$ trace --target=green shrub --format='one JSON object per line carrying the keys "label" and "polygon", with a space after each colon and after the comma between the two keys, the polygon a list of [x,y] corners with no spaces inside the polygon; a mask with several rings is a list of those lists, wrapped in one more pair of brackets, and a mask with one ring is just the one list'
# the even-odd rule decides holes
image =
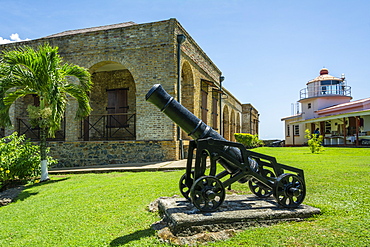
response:
{"label": "green shrub", "polygon": [[[33,145],[30,141],[26,140],[24,135],[18,136],[17,132],[14,133],[6,137],[0,139],[0,188],[15,180],[31,181],[41,174],[40,165],[40,149],[38,145]],[[50,157],[49,158],[50,164],[54,164],[56,161]]]}
{"label": "green shrub", "polygon": [[258,135],[254,135],[247,133],[235,133],[234,135],[237,142],[241,143],[242,144],[247,148],[255,148],[261,146],[263,146],[263,141],[258,139]]}
{"label": "green shrub", "polygon": [[310,130],[308,129],[306,129],[305,132],[306,133],[305,138],[309,139],[308,140],[308,145],[311,151],[311,153],[318,153],[322,151],[323,151],[322,140],[323,142],[323,136],[318,134],[311,134]]}

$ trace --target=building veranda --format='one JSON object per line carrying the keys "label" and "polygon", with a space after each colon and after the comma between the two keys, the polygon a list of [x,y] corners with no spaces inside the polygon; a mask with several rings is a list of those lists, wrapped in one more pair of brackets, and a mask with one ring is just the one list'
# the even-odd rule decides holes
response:
{"label": "building veranda", "polygon": [[[180,158],[180,148],[175,124],[145,100],[145,95],[154,84],[160,84],[173,96],[177,95],[177,63],[178,47],[177,36],[181,34],[186,36],[186,41],[181,44],[181,103],[203,121],[217,131],[221,132],[226,139],[234,141],[233,134],[239,132],[258,134],[258,111],[249,103],[248,109],[226,89],[222,87],[221,80],[222,73],[175,18],[158,22],[139,24],[132,22],[62,32],[39,39],[0,45],[0,51],[13,49],[25,45],[36,47],[44,43],[59,47],[59,53],[65,62],[79,65],[88,69],[94,83],[90,96],[90,103],[93,110],[92,114],[83,121],[75,121],[74,116],[77,104],[74,100],[69,101],[61,130],[57,132],[55,138],[49,140],[51,155],[59,160],[58,166],[84,166],[156,161],[175,160]],[[6,136],[15,131],[35,141],[39,141],[39,129],[31,127],[26,109],[29,104],[37,105],[38,98],[32,96],[28,96],[17,101],[11,108],[10,112],[13,128],[2,129],[1,135]],[[185,150],[189,136],[185,133],[181,133]]]}

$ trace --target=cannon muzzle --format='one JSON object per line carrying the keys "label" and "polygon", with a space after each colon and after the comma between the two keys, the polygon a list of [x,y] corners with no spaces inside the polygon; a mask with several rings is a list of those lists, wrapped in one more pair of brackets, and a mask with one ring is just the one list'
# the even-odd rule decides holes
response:
{"label": "cannon muzzle", "polygon": [[[154,104],[175,123],[196,141],[196,140],[200,139],[211,138],[218,140],[227,141],[219,133],[215,131],[178,102],[170,95],[166,92],[160,84],[155,84],[148,92],[146,95],[146,100]],[[241,162],[243,161],[241,153],[239,149],[234,147],[225,146],[224,151]],[[237,170],[231,165],[227,163],[227,161],[221,159],[217,161],[223,166],[231,173],[235,173]]]}

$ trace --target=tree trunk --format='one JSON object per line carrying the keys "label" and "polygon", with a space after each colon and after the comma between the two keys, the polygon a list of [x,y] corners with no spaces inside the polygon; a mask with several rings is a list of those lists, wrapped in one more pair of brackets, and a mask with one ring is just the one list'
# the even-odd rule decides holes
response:
{"label": "tree trunk", "polygon": [[48,165],[46,153],[46,138],[47,132],[46,128],[41,128],[40,131],[40,146],[41,164],[41,178],[40,180],[41,182],[46,181],[50,179],[48,175]]}

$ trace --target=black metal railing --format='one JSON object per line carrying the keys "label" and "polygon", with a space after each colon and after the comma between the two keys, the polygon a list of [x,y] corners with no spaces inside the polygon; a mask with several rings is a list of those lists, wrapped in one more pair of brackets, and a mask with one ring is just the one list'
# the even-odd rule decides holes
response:
{"label": "black metal railing", "polygon": [[[40,139],[40,128],[36,127],[32,127],[29,121],[29,118],[16,118],[17,122],[17,131],[19,135],[25,135],[27,139],[31,139],[31,141],[39,141]],[[55,136],[55,138],[47,138],[47,140],[52,141],[64,141],[65,139],[65,121],[63,118],[61,125],[61,130],[56,131]]]}
{"label": "black metal railing", "polygon": [[80,139],[85,141],[102,140],[136,140],[136,114],[128,113],[118,113],[116,114],[99,114],[91,115],[87,118],[81,122],[81,134]]}

